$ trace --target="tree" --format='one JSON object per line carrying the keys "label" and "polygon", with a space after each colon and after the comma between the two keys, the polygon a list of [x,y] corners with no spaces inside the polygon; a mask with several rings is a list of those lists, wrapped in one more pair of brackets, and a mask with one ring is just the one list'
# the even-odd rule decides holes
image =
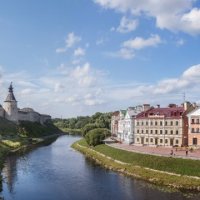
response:
{"label": "tree", "polygon": [[102,142],[106,137],[110,136],[110,131],[108,129],[102,128],[98,128],[94,129],[88,132],[85,136],[86,142],[91,146],[95,146],[102,143]]}

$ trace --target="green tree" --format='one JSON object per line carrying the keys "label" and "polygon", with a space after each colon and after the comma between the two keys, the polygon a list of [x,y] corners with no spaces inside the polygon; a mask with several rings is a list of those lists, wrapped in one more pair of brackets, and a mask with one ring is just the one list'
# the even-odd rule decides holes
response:
{"label": "green tree", "polygon": [[106,137],[110,136],[110,131],[108,129],[102,128],[97,128],[95,129],[94,129],[88,132],[85,136],[85,138],[87,142],[90,146],[95,146],[102,143],[102,142]]}

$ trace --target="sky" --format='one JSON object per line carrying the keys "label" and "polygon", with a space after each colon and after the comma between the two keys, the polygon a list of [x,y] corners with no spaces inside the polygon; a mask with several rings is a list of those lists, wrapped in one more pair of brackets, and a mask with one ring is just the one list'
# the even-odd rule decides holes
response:
{"label": "sky", "polygon": [[53,117],[59,117],[66,118],[93,114],[97,112],[109,112],[146,103],[157,105],[166,106],[170,103],[175,103],[179,105],[184,102],[184,96],[187,101],[200,103],[200,0],[122,0],[27,0],[0,0],[0,105],[5,100],[10,82],[13,82],[15,95],[20,108],[30,107],[41,113],[49,114]]}

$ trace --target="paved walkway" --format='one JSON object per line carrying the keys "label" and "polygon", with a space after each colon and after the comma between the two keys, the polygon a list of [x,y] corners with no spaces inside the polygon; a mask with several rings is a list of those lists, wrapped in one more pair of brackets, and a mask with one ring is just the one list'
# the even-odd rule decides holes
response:
{"label": "paved walkway", "polygon": [[[166,147],[158,147],[140,146],[130,145],[122,143],[123,144],[117,143],[113,143],[108,145],[116,148],[125,150],[130,151],[146,154],[162,156],[169,157],[176,157],[188,159],[200,160],[200,149],[196,150],[192,151],[194,152],[188,151],[188,155],[186,155],[186,149],[184,148],[178,148],[176,151],[176,148]],[[173,150],[173,155],[171,155],[171,154]]]}

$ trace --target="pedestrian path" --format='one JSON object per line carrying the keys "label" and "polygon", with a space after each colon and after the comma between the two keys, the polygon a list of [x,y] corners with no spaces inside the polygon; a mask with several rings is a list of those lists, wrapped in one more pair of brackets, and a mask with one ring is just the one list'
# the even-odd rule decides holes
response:
{"label": "pedestrian path", "polygon": [[200,160],[200,149],[191,151],[187,151],[187,149],[185,148],[181,148],[163,147],[158,147],[140,146],[130,145],[123,143],[112,143],[114,144],[109,144],[109,146],[120,149],[135,152],[145,154],[155,155],[159,156],[172,157],[188,159]]}

